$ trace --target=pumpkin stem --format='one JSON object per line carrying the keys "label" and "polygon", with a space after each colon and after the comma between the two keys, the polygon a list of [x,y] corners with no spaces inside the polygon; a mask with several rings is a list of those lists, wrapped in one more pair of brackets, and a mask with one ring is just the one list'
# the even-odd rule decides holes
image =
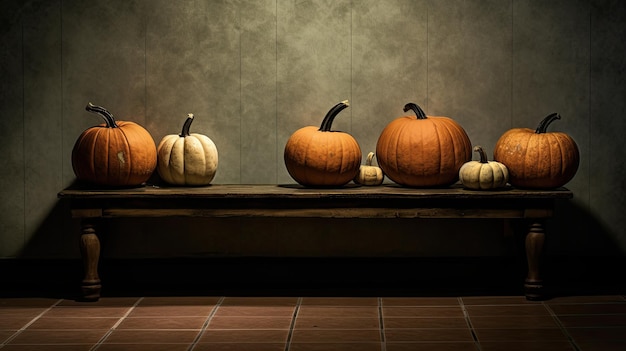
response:
{"label": "pumpkin stem", "polygon": [[375,154],[374,152],[369,152],[367,157],[366,160],[366,165],[368,166],[372,166],[373,158]]}
{"label": "pumpkin stem", "polygon": [[547,129],[547,128],[552,122],[556,120],[561,119],[561,116],[557,113],[552,113],[544,118],[540,123],[537,128],[535,132],[536,134],[546,133]]}
{"label": "pumpkin stem", "polygon": [[483,148],[480,146],[475,146],[473,150],[474,152],[478,152],[480,156],[480,163],[488,163],[488,160],[487,155]]}
{"label": "pumpkin stem", "polygon": [[116,128],[118,127],[113,116],[109,111],[102,107],[94,105],[93,105],[90,101],[86,107],[86,110],[90,112],[99,114],[105,121],[107,129],[108,128]]}
{"label": "pumpkin stem", "polygon": [[427,117],[423,110],[416,104],[414,103],[408,103],[404,106],[403,110],[404,112],[408,112],[409,110],[413,110],[415,113],[417,117],[417,119],[426,119]]}
{"label": "pumpkin stem", "polygon": [[93,105],[90,101],[86,107],[87,111],[98,114],[105,120],[106,126],[108,128],[116,128],[118,127],[113,116],[109,111],[102,107],[94,105]]}
{"label": "pumpkin stem", "polygon": [[328,112],[324,118],[319,129],[319,131],[330,131],[334,119],[341,111],[349,106],[349,100],[345,100],[341,102],[332,107]]}
{"label": "pumpkin stem", "polygon": [[179,136],[181,137],[185,137],[190,135],[190,132],[189,132],[191,124],[192,124],[194,116],[192,113],[189,113],[187,118],[183,125],[181,133]]}

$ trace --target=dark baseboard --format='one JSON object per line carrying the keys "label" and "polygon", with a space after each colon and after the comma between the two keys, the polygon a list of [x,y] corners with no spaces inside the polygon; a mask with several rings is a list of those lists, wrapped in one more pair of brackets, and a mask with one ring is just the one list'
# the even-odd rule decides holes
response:
{"label": "dark baseboard", "polygon": [[[100,274],[103,284],[102,296],[167,296],[190,295],[234,296],[480,296],[524,295],[523,284],[526,272],[525,262],[517,257],[371,258],[313,258],[222,257],[218,258],[126,259],[102,259],[100,266]],[[543,268],[547,296],[618,294],[626,294],[626,279],[622,276],[626,261],[625,256],[593,257],[545,257]],[[77,298],[82,277],[82,262],[76,259],[58,260],[6,259],[0,261],[2,276],[0,297],[35,296],[72,299]]]}

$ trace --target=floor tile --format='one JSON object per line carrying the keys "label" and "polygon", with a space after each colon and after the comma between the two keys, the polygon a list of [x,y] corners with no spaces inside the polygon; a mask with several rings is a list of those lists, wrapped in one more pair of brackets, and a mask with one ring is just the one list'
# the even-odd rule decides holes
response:
{"label": "floor tile", "polygon": [[529,304],[534,305],[541,304],[541,301],[535,301],[527,300],[525,296],[473,296],[469,297],[462,297],[461,300],[464,305],[508,305]]}
{"label": "floor tile", "polygon": [[465,318],[459,317],[445,318],[447,317],[387,317],[383,319],[384,328],[441,328],[467,328],[468,326]]}
{"label": "floor tile", "polygon": [[96,301],[81,301],[64,299],[57,304],[57,306],[81,307],[127,307],[129,308],[135,305],[140,299],[139,297],[103,297]]}
{"label": "floor tile", "polygon": [[231,343],[200,343],[195,345],[192,351],[285,351],[285,343],[256,343],[236,342]]}
{"label": "floor tile", "polygon": [[591,327],[587,328],[566,328],[567,333],[577,342],[590,341],[626,341],[626,328],[624,327],[605,328],[595,327]]}
{"label": "floor tile", "polygon": [[59,299],[43,298],[21,298],[0,298],[0,309],[7,307],[34,307],[45,308],[50,307],[54,305],[59,302]]}
{"label": "floor tile", "polygon": [[58,318],[65,317],[123,317],[130,309],[130,307],[104,307],[92,306],[88,307],[84,306],[69,307],[54,307],[47,311],[43,316],[46,317],[54,317]]}
{"label": "floor tile", "polygon": [[600,296],[570,296],[538,302],[528,301],[522,296],[422,297],[341,297],[206,296],[106,297],[96,302],[34,298],[0,299],[0,350],[5,351],[72,351],[89,350],[99,342],[98,351],[188,350],[195,341],[194,351],[284,351],[289,341],[291,351],[323,351],[327,350],[390,351],[418,350],[491,351],[495,350],[518,351],[603,351],[626,350],[626,300],[620,295]]}
{"label": "floor tile", "polygon": [[200,343],[238,343],[244,340],[248,343],[286,343],[289,330],[206,330],[202,335],[199,340]]}
{"label": "floor tile", "polygon": [[210,296],[158,296],[154,297],[143,297],[137,306],[213,306],[219,303],[221,299],[220,297]]}
{"label": "floor tile", "polygon": [[584,341],[582,342],[576,342],[577,345],[581,351],[622,351],[626,350],[626,341]]}
{"label": "floor tile", "polygon": [[561,342],[550,342],[542,341],[538,342],[532,341],[518,341],[512,342],[481,342],[481,351],[500,351],[504,350],[509,351],[576,351],[573,345],[568,342],[563,341]]}
{"label": "floor tile", "polygon": [[474,330],[479,342],[496,341],[522,342],[527,341],[568,341],[567,336],[563,333],[561,329],[555,328],[519,328],[515,329],[474,329]]}
{"label": "floor tile", "polygon": [[128,315],[128,317],[161,317],[165,316],[176,317],[180,317],[184,316],[189,317],[195,316],[196,317],[205,317],[209,315],[215,307],[211,305],[149,305],[145,306],[138,306],[132,309]]}
{"label": "floor tile", "polygon": [[378,342],[374,343],[291,343],[289,350],[292,351],[359,351],[382,351],[382,344]]}
{"label": "floor tile", "polygon": [[464,317],[463,311],[459,306],[455,306],[447,307],[449,306],[437,307],[408,307],[383,307],[382,312],[383,317],[387,318],[388,317]]}
{"label": "floor tile", "polygon": [[298,317],[295,322],[294,329],[378,329],[380,328],[380,322],[378,317]]}
{"label": "floor tile", "polygon": [[246,316],[226,317],[214,316],[210,321],[206,329],[284,329],[288,330],[290,327],[292,319],[291,317],[278,317],[272,316],[268,317],[264,316]]}
{"label": "floor tile", "polygon": [[626,302],[622,303],[591,303],[569,304],[548,304],[552,311],[559,316],[564,315],[596,314],[621,314],[626,315]]}
{"label": "floor tile", "polygon": [[470,316],[470,321],[473,328],[499,328],[503,329],[510,328],[558,328],[559,326],[556,320],[551,315],[523,315],[521,316]]}
{"label": "floor tile", "polygon": [[12,344],[10,345],[6,345],[0,350],[7,351],[88,351],[92,349],[92,344],[76,344],[70,345],[66,344],[58,345],[47,344],[35,345],[16,345]]}
{"label": "floor tile", "polygon": [[103,342],[109,344],[171,344],[192,343],[200,331],[198,330],[114,330]]}
{"label": "floor tile", "polygon": [[286,306],[295,306],[298,302],[298,297],[225,297],[219,306]]}
{"label": "floor tile", "polygon": [[347,316],[356,317],[378,317],[379,313],[378,307],[350,307],[310,306],[300,306],[298,313],[298,317],[343,317]]}
{"label": "floor tile", "polygon": [[[1,316],[0,317],[0,330],[5,330],[9,329],[14,330],[20,329],[25,326],[34,319],[31,317],[16,317],[12,318]],[[1,314],[3,312],[1,311],[0,311]]]}
{"label": "floor tile", "polygon": [[14,338],[9,341],[9,344],[67,344],[96,343],[109,331],[107,330],[82,330],[78,332],[74,330],[28,330],[28,329],[21,332]]}
{"label": "floor tile", "polygon": [[549,311],[542,305],[527,304],[529,305],[494,305],[490,306],[480,305],[476,305],[464,306],[470,317],[477,316],[518,316],[541,315],[550,315]]}
{"label": "floor tile", "polygon": [[622,302],[626,302],[626,297],[619,295],[591,295],[587,296],[558,296],[551,299],[546,303],[551,305],[555,304],[570,303],[599,303]]}
{"label": "floor tile", "polygon": [[174,316],[170,316],[168,317],[131,317],[123,319],[117,329],[192,329],[201,330],[207,318],[203,316],[198,317]]}
{"label": "floor tile", "polygon": [[0,343],[4,342],[18,331],[16,330],[0,330]]}
{"label": "floor tile", "polygon": [[293,332],[291,342],[294,343],[345,343],[376,342],[381,342],[381,334],[379,330],[372,330],[364,329],[354,330],[320,329],[316,330],[310,329],[295,329]]}
{"label": "floor tile", "polygon": [[180,344],[175,344],[169,343],[167,344],[102,344],[98,346],[97,350],[100,351],[187,351],[191,345],[186,343]]}
{"label": "floor tile", "polygon": [[382,306],[386,307],[391,306],[459,306],[459,299],[455,297],[385,297],[381,299],[382,301]]}
{"label": "floor tile", "polygon": [[93,329],[100,330],[109,329],[115,325],[120,319],[116,317],[42,317],[33,322],[28,328],[28,330],[39,329],[69,329],[76,330]]}
{"label": "floor tile", "polygon": [[562,325],[568,328],[573,327],[626,327],[626,313],[621,315],[570,315],[558,316],[558,319],[561,321]]}
{"label": "floor tile", "polygon": [[215,316],[223,317],[227,316],[231,317],[236,316],[273,316],[277,317],[280,316],[287,317],[287,316],[291,317],[295,310],[295,306],[219,306],[215,312]]}
{"label": "floor tile", "polygon": [[474,342],[444,342],[430,343],[426,342],[414,343],[408,342],[398,343],[394,343],[386,342],[386,351],[414,351],[418,350],[431,351],[479,351],[478,347],[476,346]]}
{"label": "floor tile", "polygon": [[414,329],[385,329],[384,332],[386,342],[448,342],[452,341],[463,342],[473,342],[472,334],[468,328],[456,328],[452,329],[434,328],[416,328]]}
{"label": "floor tile", "polygon": [[300,305],[307,306],[313,305],[322,306],[378,306],[379,303],[378,298],[362,297],[303,297]]}
{"label": "floor tile", "polygon": [[48,308],[28,307],[21,307],[17,306],[15,307],[6,307],[0,308],[0,318],[24,318],[31,319],[36,317],[48,310]]}

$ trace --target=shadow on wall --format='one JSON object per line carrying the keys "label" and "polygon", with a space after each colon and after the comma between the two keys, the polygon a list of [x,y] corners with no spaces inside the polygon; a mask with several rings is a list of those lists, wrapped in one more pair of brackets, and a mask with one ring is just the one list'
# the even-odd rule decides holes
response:
{"label": "shadow on wall", "polygon": [[[101,224],[102,254],[100,271],[108,296],[135,294],[310,294],[395,295],[522,294],[522,281],[526,273],[523,244],[527,225],[521,221],[477,221],[467,228],[466,222],[443,220],[353,220],[277,219],[266,218],[186,219],[171,218],[160,220],[114,219]],[[626,287],[624,279],[616,276],[614,267],[624,262],[624,257],[611,237],[586,211],[570,201],[561,201],[557,207],[557,216],[548,223],[544,275],[552,295],[613,293]],[[82,274],[78,244],[79,222],[70,218],[68,202],[60,200],[25,246],[19,260],[1,263],[11,288],[4,293],[70,296],[77,293]]]}
{"label": "shadow on wall", "polygon": [[563,200],[556,203],[556,213],[554,218],[547,223],[547,232],[545,248],[547,254],[553,255],[572,256],[626,256],[626,252],[621,251],[617,236],[613,234],[596,218],[588,211],[588,208],[582,206],[573,201],[569,201]]}
{"label": "shadow on wall", "polygon": [[30,259],[74,259],[80,257],[80,253],[78,237],[79,229],[79,223],[71,219],[69,203],[64,200],[57,200],[48,214],[33,233],[26,233],[30,234],[30,238],[24,245],[19,255],[19,258]]}

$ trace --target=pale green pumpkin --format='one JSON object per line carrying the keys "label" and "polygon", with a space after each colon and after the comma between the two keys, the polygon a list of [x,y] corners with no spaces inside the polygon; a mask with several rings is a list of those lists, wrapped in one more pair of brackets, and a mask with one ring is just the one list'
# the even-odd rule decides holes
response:
{"label": "pale green pumpkin", "polygon": [[480,156],[480,161],[470,161],[463,164],[459,171],[459,178],[464,187],[477,190],[485,190],[501,188],[507,185],[509,175],[507,167],[503,164],[495,161],[488,161],[486,154],[481,146],[476,146],[473,150],[474,152],[478,152]]}
{"label": "pale green pumpkin", "polygon": [[218,154],[216,146],[212,140],[205,135],[189,132],[190,127],[194,117],[193,114],[189,114],[179,135],[174,134],[165,136],[161,141],[157,149],[158,157],[158,164],[157,169],[160,176],[165,182],[175,185],[192,186],[200,186],[210,184],[216,173],[218,165]]}
{"label": "pale green pumpkin", "polygon": [[384,177],[383,171],[380,167],[372,165],[373,160],[375,153],[370,151],[367,157],[365,165],[361,165],[358,173],[354,179],[354,182],[358,184],[370,186],[374,186],[382,184]]}

